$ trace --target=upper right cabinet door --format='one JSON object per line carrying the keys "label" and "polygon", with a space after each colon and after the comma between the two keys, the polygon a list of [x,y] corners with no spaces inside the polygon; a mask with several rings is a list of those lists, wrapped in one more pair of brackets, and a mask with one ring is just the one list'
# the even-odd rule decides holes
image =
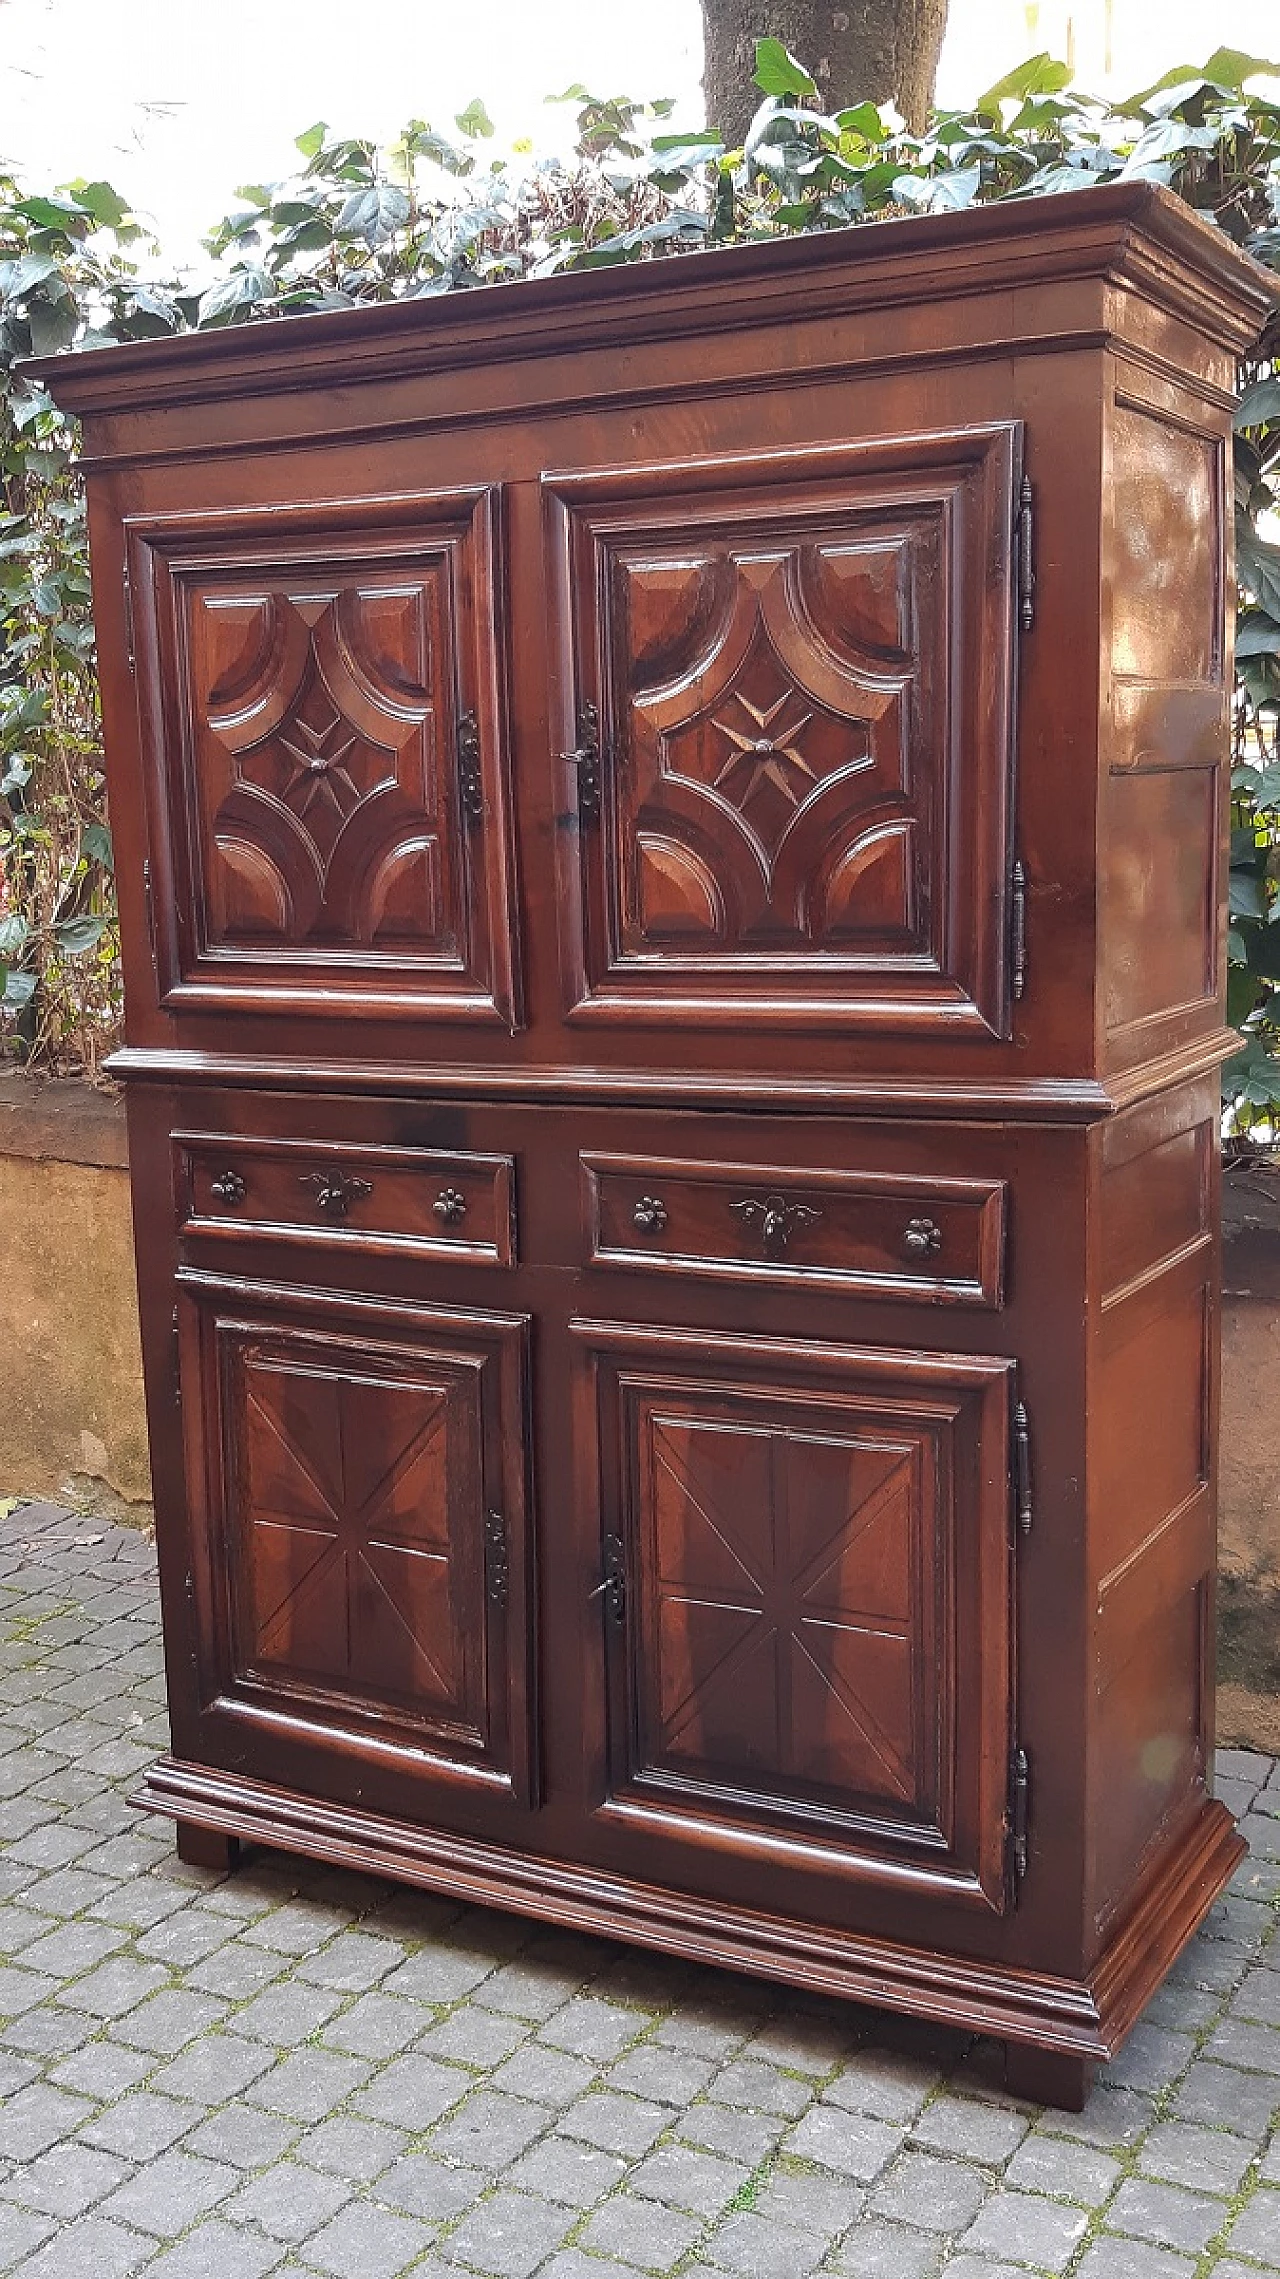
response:
{"label": "upper right cabinet door", "polygon": [[573,1020],[996,1035],[1008,1035],[1015,506],[1022,448],[1018,423],[955,432],[546,479],[560,804],[580,822],[563,840],[566,1009]]}

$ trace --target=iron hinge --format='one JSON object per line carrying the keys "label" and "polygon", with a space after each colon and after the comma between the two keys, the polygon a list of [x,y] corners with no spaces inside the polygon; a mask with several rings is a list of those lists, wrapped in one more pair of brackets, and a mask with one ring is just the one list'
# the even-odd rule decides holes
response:
{"label": "iron hinge", "polygon": [[592,1599],[604,1597],[606,1615],[616,1624],[621,1624],[625,1617],[626,1595],[625,1551],[621,1539],[613,1534],[605,1534],[602,1544],[603,1575],[601,1580],[589,1595]]}
{"label": "iron hinge", "polygon": [[466,711],[459,718],[457,732],[457,756],[460,799],[464,815],[469,822],[479,822],[483,817],[485,807],[478,720],[474,711]]}
{"label": "iron hinge", "polygon": [[155,902],[151,862],[147,858],[142,865],[142,876],[146,924],[151,961],[158,989],[159,981],[159,969]]}
{"label": "iron hinge", "polygon": [[578,744],[574,749],[562,755],[566,763],[576,768],[578,780],[578,809],[580,821],[587,823],[598,820],[601,803],[601,760],[598,707],[588,699],[581,706],[578,717]]}
{"label": "iron hinge", "polygon": [[505,1606],[508,1600],[509,1586],[509,1552],[505,1517],[500,1511],[491,1509],[487,1513],[485,1523],[485,1555],[487,1596],[494,1605]]}
{"label": "iron hinge", "polygon": [[1010,1847],[1015,1881],[1020,1883],[1026,1875],[1028,1866],[1028,1820],[1029,1770],[1027,1754],[1023,1746],[1015,1745],[1011,1754],[1009,1822]]}
{"label": "iron hinge", "polygon": [[126,560],[122,573],[122,599],[126,657],[128,669],[132,674],[135,670],[135,641],[133,593],[130,569]]}
{"label": "iron hinge", "polygon": [[1023,475],[1019,488],[1016,530],[1018,605],[1019,623],[1023,632],[1029,632],[1033,627],[1035,618],[1034,505],[1033,491],[1030,479]]}
{"label": "iron hinge", "polygon": [[1031,1532],[1034,1511],[1029,1417],[1025,1404],[1018,1400],[1013,1413],[1013,1473],[1014,1507],[1017,1525],[1024,1537]]}
{"label": "iron hinge", "polygon": [[171,1359],[173,1386],[173,1399],[175,1407],[182,1407],[182,1377],[180,1323],[178,1310],[175,1306],[172,1314],[171,1337]]}
{"label": "iron hinge", "polygon": [[1025,868],[1019,859],[1013,865],[1011,883],[1010,936],[1011,992],[1015,1000],[1021,999],[1025,993],[1027,964],[1027,893]]}

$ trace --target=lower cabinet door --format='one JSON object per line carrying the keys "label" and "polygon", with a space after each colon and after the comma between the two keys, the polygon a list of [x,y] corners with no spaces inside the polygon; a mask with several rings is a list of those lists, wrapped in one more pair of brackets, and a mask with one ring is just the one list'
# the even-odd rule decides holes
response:
{"label": "lower cabinet door", "polygon": [[805,1848],[861,1876],[1003,1909],[1011,1706],[1009,1420],[1013,1363],[1002,1359],[870,1349],[577,1321],[578,1455],[589,1661],[603,1667],[603,1742],[594,1780],[598,1818],[669,1845],[737,1850],[748,1876]]}
{"label": "lower cabinet door", "polygon": [[526,1510],[526,1318],[217,1283],[184,1277],[178,1320],[192,1555],[190,1582],[204,1726],[246,1771],[316,1783],[321,1793],[356,1792],[382,1809],[431,1814],[430,1789],[533,1802],[532,1573]]}

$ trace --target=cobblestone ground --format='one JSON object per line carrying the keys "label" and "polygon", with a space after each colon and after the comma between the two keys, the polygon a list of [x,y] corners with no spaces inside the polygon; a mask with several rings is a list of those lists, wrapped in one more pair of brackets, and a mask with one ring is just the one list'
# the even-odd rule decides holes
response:
{"label": "cobblestone ground", "polygon": [[47,1506],[25,1505],[0,1527],[0,2270],[42,2279],[260,2279],[394,2279],[398,2273],[601,2279],[622,2271],[800,2279],[818,2271],[858,2279],[993,2279],[1016,2270],[1104,2279],[1248,2279],[1280,2267],[1280,1764],[1224,1751],[1219,1788],[1244,1819],[1255,1853],[1079,2118],[1033,2111],[1003,2097],[991,2047],[826,2005],[265,1854],[227,1881],[179,1866],[167,1824],[129,1811],[127,1790],[166,1735],[152,1552],[135,1533]]}

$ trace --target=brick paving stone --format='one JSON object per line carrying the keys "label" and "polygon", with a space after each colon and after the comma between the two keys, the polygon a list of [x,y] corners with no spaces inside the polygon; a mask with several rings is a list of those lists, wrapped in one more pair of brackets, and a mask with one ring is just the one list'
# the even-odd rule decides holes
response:
{"label": "brick paving stone", "polygon": [[744,2163],[734,2163],[687,2146],[673,2144],[660,2147],[633,2170],[628,2181],[630,2191],[707,2217],[720,2213],[750,2177],[751,2171]]}
{"label": "brick paving stone", "polygon": [[201,2118],[199,2107],[141,2089],[119,2100],[85,2125],[80,2134],[83,2141],[135,2160],[152,2159],[168,2148]]}
{"label": "brick paving stone", "polygon": [[774,2167],[763,2186],[757,2187],[753,2204],[756,2213],[793,2228],[810,2233],[829,2243],[841,2238],[860,2215],[867,2199],[863,2188],[814,2170]]}
{"label": "brick paving stone", "polygon": [[108,2198],[100,2211],[107,2219],[165,2239],[173,2239],[221,2202],[238,2180],[230,2167],[174,2149],[147,2163]]}
{"label": "brick paving stone", "polygon": [[1192,2279],[1195,2268],[1193,2260],[1137,2239],[1101,2237],[1090,2246],[1077,2268],[1076,2279]]}
{"label": "brick paving stone", "polygon": [[1186,2253],[1197,2254],[1203,2251],[1225,2222],[1228,2211],[1223,2201],[1134,2176],[1123,2183],[1106,2216],[1107,2229],[1145,2238]]}
{"label": "brick paving stone", "polygon": [[343,1933],[316,1952],[309,1954],[297,1967],[296,1978],[344,1992],[364,1993],[377,1984],[403,1961],[402,1950],[394,1943],[355,1929]]}
{"label": "brick paving stone", "polygon": [[1000,2165],[1010,2158],[1027,2133],[1030,2123],[1024,2113],[942,2094],[925,2107],[913,2125],[911,2141],[926,2148],[990,2165]]}
{"label": "brick paving stone", "polygon": [[506,2173],[506,2178],[514,2187],[580,2209],[592,2208],[626,2175],[627,2163],[623,2158],[595,2146],[555,2134],[538,2141]]}
{"label": "brick paving stone", "polygon": [[1155,2116],[1155,2101],[1135,2091],[1101,2088],[1091,2094],[1082,2113],[1075,2114],[1046,2109],[1037,2125],[1044,2131],[1105,2149],[1122,2149],[1136,2144],[1153,2124]]}
{"label": "brick paving stone", "polygon": [[946,2267],[947,2279],[1023,2279],[1023,2267],[995,2261],[986,2256],[972,2253],[963,2250],[948,2260]]}
{"label": "brick paving stone", "polygon": [[147,2268],[147,2279],[261,2279],[282,2260],[279,2246],[254,2239],[248,2232],[237,2231],[219,2219],[212,2219],[198,2227]]}
{"label": "brick paving stone", "polygon": [[1225,2018],[1209,2038],[1205,2046],[1205,2056],[1250,2072],[1280,2077],[1280,2028],[1250,2022],[1231,2016]]}
{"label": "brick paving stone", "polygon": [[473,2086],[472,2077],[458,2067],[444,2065],[410,2052],[397,2059],[373,2076],[356,2101],[359,2111],[369,2117],[409,2131],[423,2131],[457,2104]]}
{"label": "brick paving stone", "polygon": [[670,2126],[670,2114],[661,2107],[644,2100],[608,2091],[598,2091],[582,2096],[566,2112],[560,2124],[563,2131],[610,2152],[638,2156],[648,2151],[665,2127]]}
{"label": "brick paving stone", "polygon": [[492,2169],[505,2169],[540,2135],[551,2126],[552,2115],[544,2109],[489,2090],[473,2090],[453,2114],[431,2132],[431,2148],[436,2154]]}
{"label": "brick paving stone", "polygon": [[212,2107],[242,2093],[272,2066],[275,2052],[225,2032],[214,2031],[184,2048],[175,2059],[152,2075],[151,2086],[161,2093]]}
{"label": "brick paving stone", "polygon": [[72,2133],[91,2108],[88,2101],[40,2082],[34,2082],[22,2088],[0,2108],[0,2159],[28,2161]]}
{"label": "brick paving stone", "polygon": [[229,2019],[230,2031],[274,2048],[296,2048],[321,2030],[343,2006],[341,1996],[327,1989],[309,1986],[287,1978],[267,1988]]}
{"label": "brick paving stone", "polygon": [[402,1962],[381,1982],[385,1992],[394,1995],[406,1995],[419,2002],[438,2005],[451,2004],[473,1992],[490,1973],[492,1966],[464,1952],[458,1953],[446,1947],[427,1947]]}
{"label": "brick paving stone", "polygon": [[276,2162],[265,2174],[246,2183],[226,2204],[224,2212],[231,2222],[252,2222],[274,2239],[293,2246],[307,2239],[335,2216],[351,2197],[351,2188],[345,2181],[290,2160]]}
{"label": "brick paving stone", "polygon": [[640,2096],[676,2109],[686,2105],[705,2090],[716,2069],[711,2061],[678,2052],[655,2042],[637,2044],[608,2069],[607,2080],[609,2088]]}
{"label": "brick paving stone", "polygon": [[824,2253],[821,2239],[772,2221],[752,2210],[729,2214],[703,2244],[702,2253],[717,2266],[752,2279],[801,2279],[815,2267]]}
{"label": "brick paving stone", "polygon": [[134,2234],[98,2216],[90,2216],[61,2230],[40,2252],[28,2258],[21,2267],[21,2279],[126,2279],[155,2253],[155,2241],[149,2236]]}
{"label": "brick paving stone", "polygon": [[[496,2279],[526,2279],[565,2237],[575,2221],[571,2211],[512,2190],[500,2190],[474,2206],[449,2237],[449,2256]],[[367,2279],[364,2263],[359,2266],[360,2279]]]}
{"label": "brick paving stone", "polygon": [[1195,2042],[1189,2037],[1143,2021],[1137,2025],[1118,2055],[1102,2069],[1101,2080],[1105,2086],[1117,2086],[1157,2092],[1184,2071],[1195,2055]]}
{"label": "brick paving stone", "polygon": [[113,2038],[96,2037],[87,2039],[52,2069],[48,2078],[57,2085],[100,2102],[114,2100],[143,2081],[156,2067],[154,2055],[119,2045]]}
{"label": "brick paving stone", "polygon": [[832,2267],[852,2279],[931,2279],[941,2263],[946,2243],[936,2236],[893,2223],[872,2219],[858,2222],[831,2259]]}
{"label": "brick paving stone", "polygon": [[574,1997],[541,2026],[539,2036],[543,2041],[582,2057],[604,2061],[615,2057],[644,2030],[644,2020],[637,2014],[595,1996]]}
{"label": "brick paving stone", "polygon": [[8,2272],[35,2252],[57,2228],[47,2216],[0,2201],[0,2271]]}
{"label": "brick paving stone", "polygon": [[294,2149],[296,2158],[324,2171],[337,2174],[356,2182],[372,2181],[406,2149],[405,2132],[349,2114],[335,2116],[303,2136]]}
{"label": "brick paving stone", "polygon": [[231,2105],[211,2115],[190,2133],[186,2141],[186,2149],[226,2161],[246,2171],[264,2167],[280,2159],[301,2134],[299,2125],[247,2107]]}
{"label": "brick paving stone", "polygon": [[1139,2167],[1148,2174],[1184,2187],[1228,2196],[1238,2190],[1253,2155],[1250,2144],[1221,2128],[1207,2128],[1171,2120],[1156,2127],[1142,2143],[1139,2154]]}
{"label": "brick paving stone", "polygon": [[1033,2134],[1026,2137],[1005,2171],[1005,2181],[1018,2188],[1076,2201],[1088,2207],[1099,2207],[1109,2198],[1121,2175],[1120,2162],[1094,2147],[1047,2135]]}
{"label": "brick paving stone", "polygon": [[777,2148],[785,2131],[785,2122],[768,2115],[720,2106],[703,2101],[695,2103],[674,2121],[674,2134],[684,2141],[755,2167]]}
{"label": "brick paving stone", "polygon": [[185,1989],[166,1986],[134,2009],[116,2024],[116,2039],[157,2056],[170,2057],[222,2019],[227,2005],[218,1999],[193,1993]]}
{"label": "brick paving stone", "polygon": [[1231,2228],[1228,2245],[1233,2255],[1243,2254],[1273,2269],[1280,2269],[1280,2194],[1261,2187],[1246,2203],[1237,2216]]}
{"label": "brick paving stone", "polygon": [[533,2042],[523,2046],[491,2074],[491,2086],[503,2092],[558,2109],[566,2108],[586,2092],[597,2078],[597,2068],[588,2060]]}
{"label": "brick paving stone", "polygon": [[[421,2032],[416,2047],[426,2054],[450,2059],[474,2070],[490,2071],[510,2056],[525,2042],[530,2030],[528,2023],[467,2001],[442,2020]],[[403,1997],[397,2007],[404,2009]]]}
{"label": "brick paving stone", "polygon": [[824,2102],[889,2122],[902,2123],[914,2119],[939,2081],[938,2071],[930,2062],[905,2053],[872,2048],[858,2051],[824,2092]]}
{"label": "brick paving stone", "polygon": [[900,2146],[898,2131],[885,2123],[823,2104],[811,2108],[784,2140],[788,2153],[862,2182],[869,2182],[879,2175]]}
{"label": "brick paving stone", "polygon": [[786,2119],[797,2119],[813,2101],[817,2085],[809,2079],[799,2079],[753,2057],[747,2052],[723,2067],[715,2076],[709,2090],[710,2097],[720,2103],[778,2115]]}
{"label": "brick paving stone", "polygon": [[285,2057],[258,2078],[245,2093],[249,2102],[304,2122],[316,2122],[327,2115],[367,2078],[368,2069],[364,2062],[315,2047],[304,2047]]}
{"label": "brick paving stone", "polygon": [[943,2160],[927,2154],[905,2151],[884,2174],[871,2195],[870,2206],[877,2214],[930,2231],[953,2235],[964,2229],[973,2219],[991,2188],[991,2179],[980,2170],[959,2161]]}
{"label": "brick paving stone", "polygon": [[385,2059],[398,2054],[420,2036],[425,2013],[415,2004],[374,1992],[365,1995],[348,2009],[333,2017],[325,2026],[320,2037],[324,2046],[331,2046],[353,2055],[373,2060]]}
{"label": "brick paving stone", "polygon": [[1260,2172],[1260,2180],[1272,2184],[1280,2185],[1280,2134],[1278,2132],[1263,2157]]}
{"label": "brick paving stone", "polygon": [[454,2218],[491,2188],[492,2178],[478,2170],[452,2165],[415,2152],[399,2159],[377,2179],[375,2198],[398,2210],[437,2224]]}
{"label": "brick paving stone", "polygon": [[1248,1972],[1229,2006],[1231,2015],[1275,2026],[1280,2024],[1280,1971],[1262,1967]]}
{"label": "brick paving stone", "polygon": [[1253,2142],[1262,2139],[1280,2109],[1280,2087],[1273,2077],[1246,2073],[1221,2064],[1204,2061],[1193,2065],[1174,2097],[1171,2112],[1177,2118],[1232,2130]]}
{"label": "brick paving stone", "polygon": [[1021,2191],[1001,2187],[993,2193],[963,2236],[961,2246],[966,2252],[984,2255],[997,2261],[1025,2263],[1056,2273],[1063,2271],[1087,2232],[1089,2218],[1083,2210]]}
{"label": "brick paving stone", "polygon": [[700,2219],[656,2202],[622,2192],[614,2194],[594,2213],[579,2236],[579,2246],[597,2254],[612,2257],[630,2267],[663,2273],[669,2272],[689,2250],[704,2228]]}
{"label": "brick paving stone", "polygon": [[2,2191],[19,2203],[65,2220],[75,2218],[102,2199],[130,2173],[124,2161],[77,2143],[63,2143],[52,2148],[28,2166],[20,2168],[6,2179]]}

